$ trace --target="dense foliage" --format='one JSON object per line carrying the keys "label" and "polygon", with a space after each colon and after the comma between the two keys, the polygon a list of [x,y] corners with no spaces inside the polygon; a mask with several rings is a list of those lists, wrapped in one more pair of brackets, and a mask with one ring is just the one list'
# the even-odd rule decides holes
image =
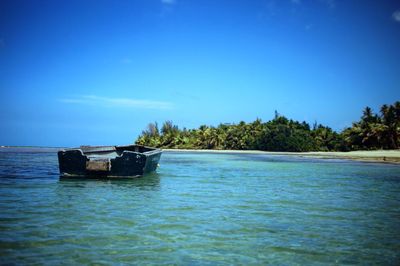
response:
{"label": "dense foliage", "polygon": [[364,149],[399,149],[400,123],[400,102],[396,101],[393,105],[383,105],[379,114],[374,114],[369,106],[365,108],[360,121],[353,123],[352,127],[347,128],[339,134],[330,128],[316,123],[311,128],[308,123],[295,121],[280,115],[276,112],[273,120],[263,123],[259,118],[251,123],[240,122],[239,124],[221,124],[216,127],[203,125],[196,129],[180,129],[170,121],[164,122],[160,131],[157,123],[150,123],[137,140],[137,144],[156,147],[190,149],[222,149],[245,150],[286,151],[302,152],[307,151],[344,151]]}

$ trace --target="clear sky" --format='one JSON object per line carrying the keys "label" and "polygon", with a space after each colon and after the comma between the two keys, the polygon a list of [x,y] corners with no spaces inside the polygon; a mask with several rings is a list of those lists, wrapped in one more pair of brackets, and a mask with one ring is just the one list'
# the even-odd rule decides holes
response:
{"label": "clear sky", "polygon": [[29,145],[60,146],[123,144],[132,143],[149,122],[170,120],[182,127],[193,128],[203,124],[218,126],[219,122],[228,123],[249,122],[259,118],[265,121],[272,119],[275,110],[290,118],[311,123],[316,121],[340,131],[360,117],[362,109],[368,105],[375,111],[383,104],[400,100],[400,1],[377,0],[229,0],[203,0],[69,1],[0,0],[0,145]]}

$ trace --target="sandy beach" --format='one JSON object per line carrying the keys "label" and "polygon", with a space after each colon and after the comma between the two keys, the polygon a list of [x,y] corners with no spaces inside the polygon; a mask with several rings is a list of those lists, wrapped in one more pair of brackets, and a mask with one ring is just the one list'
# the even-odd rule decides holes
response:
{"label": "sandy beach", "polygon": [[362,151],[340,152],[274,152],[254,150],[197,150],[175,149],[163,149],[164,151],[171,152],[185,152],[208,153],[233,153],[256,154],[279,155],[297,156],[313,158],[330,159],[346,159],[353,160],[370,162],[389,163],[393,163],[400,164],[400,150],[384,150]]}

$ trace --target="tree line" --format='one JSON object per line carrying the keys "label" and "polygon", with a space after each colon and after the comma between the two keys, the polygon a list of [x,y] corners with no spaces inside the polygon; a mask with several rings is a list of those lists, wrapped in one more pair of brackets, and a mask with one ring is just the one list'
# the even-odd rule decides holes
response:
{"label": "tree line", "polygon": [[311,126],[306,121],[300,122],[289,119],[275,111],[275,117],[271,120],[263,123],[260,118],[250,123],[241,122],[237,124],[221,124],[216,127],[203,125],[196,129],[181,129],[171,121],[165,121],[159,130],[158,122],[150,123],[137,139],[135,144],[163,148],[196,149],[219,149],[242,150],[287,151],[299,152],[316,151],[341,151],[387,149],[398,149],[400,132],[400,102],[396,101],[393,105],[382,105],[379,113],[374,113],[370,107],[365,108],[359,121],[353,123],[351,127],[346,128],[341,132],[337,132],[326,126],[316,123]]}

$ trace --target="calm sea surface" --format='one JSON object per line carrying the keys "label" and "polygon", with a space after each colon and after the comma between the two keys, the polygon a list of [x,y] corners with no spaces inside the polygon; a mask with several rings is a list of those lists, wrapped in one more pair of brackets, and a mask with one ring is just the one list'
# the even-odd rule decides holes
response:
{"label": "calm sea surface", "polygon": [[0,149],[0,264],[176,264],[183,265],[255,264],[400,264],[400,166],[333,160],[317,160],[280,156],[224,154],[163,153],[158,173],[132,180],[75,180],[59,178],[56,153],[52,150],[34,149]]}

